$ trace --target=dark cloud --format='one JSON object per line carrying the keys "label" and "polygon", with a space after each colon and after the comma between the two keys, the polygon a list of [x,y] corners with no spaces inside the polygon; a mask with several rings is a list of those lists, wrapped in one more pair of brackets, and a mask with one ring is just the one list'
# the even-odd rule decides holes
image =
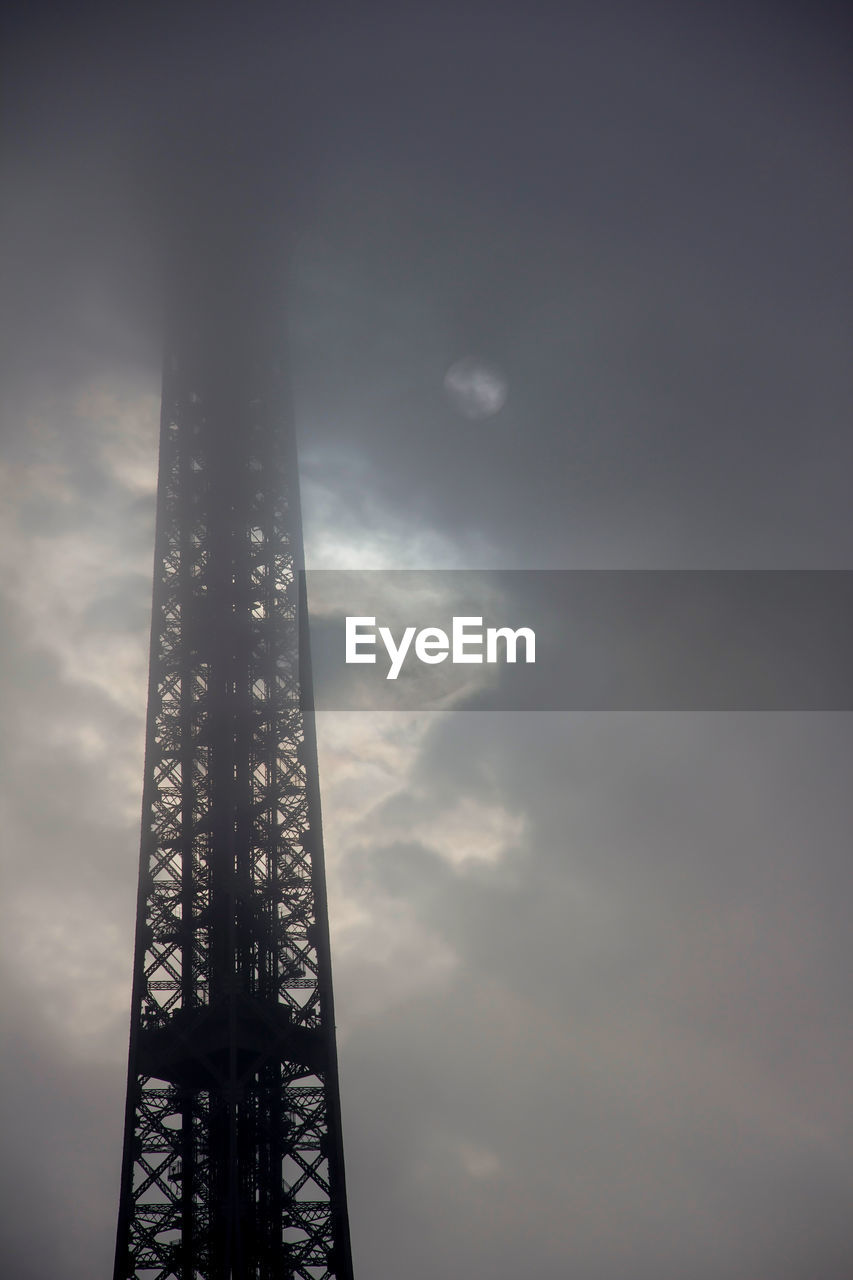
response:
{"label": "dark cloud", "polygon": [[[428,1165],[430,1186],[446,1185],[454,1250],[480,1197],[524,1220],[524,1253],[544,1270],[571,1261],[594,1274],[617,1277],[632,1258],[632,1274],[746,1275],[768,1264],[793,1277],[807,1274],[816,1256],[843,1270],[850,1249],[845,1202],[846,1075],[850,1052],[843,986],[850,959],[842,913],[827,915],[823,893],[846,878],[844,851],[850,819],[843,765],[850,748],[847,720],[798,717],[518,717],[444,718],[421,754],[410,791],[376,822],[418,829],[438,794],[451,812],[460,795],[494,796],[530,823],[519,844],[496,864],[454,864],[422,843],[365,844],[350,864],[350,892],[386,902],[385,910],[414,903],[420,922],[453,950],[457,963],[441,988],[349,1033],[343,1054],[365,1055],[372,1035],[381,1034],[390,1052],[372,1096],[359,1098],[359,1129],[399,1097],[419,1096],[418,1113],[395,1119],[396,1152]],[[781,1227],[778,1213],[790,1194],[801,1203],[796,1234]],[[501,1275],[523,1266],[509,1231]],[[817,826],[822,840],[813,860],[802,857]],[[486,1268],[477,1237],[466,1265]],[[407,1209],[415,1239],[424,1225]],[[481,1177],[463,1172],[465,1155]]]}

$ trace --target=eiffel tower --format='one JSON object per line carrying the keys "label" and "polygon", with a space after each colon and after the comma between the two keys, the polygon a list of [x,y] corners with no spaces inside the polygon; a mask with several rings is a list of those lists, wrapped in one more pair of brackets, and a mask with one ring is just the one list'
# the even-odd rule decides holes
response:
{"label": "eiffel tower", "polygon": [[249,254],[250,264],[210,243],[197,248],[177,273],[164,365],[149,692],[127,1098],[114,1280],[353,1280],[344,1172],[316,748],[312,709],[297,468],[286,386],[278,358],[281,332],[263,254]]}

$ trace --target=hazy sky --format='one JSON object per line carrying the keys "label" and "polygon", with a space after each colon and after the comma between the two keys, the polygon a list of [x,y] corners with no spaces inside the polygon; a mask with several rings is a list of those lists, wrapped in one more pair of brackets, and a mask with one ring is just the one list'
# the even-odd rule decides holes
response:
{"label": "hazy sky", "polygon": [[[110,1273],[121,1153],[153,536],[163,263],[201,243],[212,261],[234,226],[265,244],[270,273],[287,276],[279,323],[292,375],[309,563],[316,567],[853,568],[850,504],[853,304],[850,24],[844,5],[784,2],[349,5],[314,3],[109,6],[10,5],[4,21],[0,374],[0,762],[3,1168],[0,1252],[11,1280],[88,1280]],[[853,1271],[850,715],[838,714],[562,713],[326,714],[319,725],[350,1209],[357,1280],[685,1280],[841,1280]],[[499,366],[510,388],[506,406],[482,421],[459,414],[442,387],[448,366],[471,355]]]}

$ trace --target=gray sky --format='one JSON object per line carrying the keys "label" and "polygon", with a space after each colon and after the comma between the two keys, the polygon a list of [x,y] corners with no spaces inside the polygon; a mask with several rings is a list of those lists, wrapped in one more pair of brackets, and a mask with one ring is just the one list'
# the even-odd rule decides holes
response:
{"label": "gray sky", "polygon": [[[316,567],[851,568],[851,331],[852,325],[850,24],[839,4],[765,4],[353,5],[148,6],[133,19],[96,6],[13,6],[5,20],[0,407],[0,759],[3,1181],[0,1244],[13,1280],[90,1280],[111,1266],[125,1078],[152,550],[163,244],[217,243],[229,224],[265,239],[271,270],[289,278],[280,324],[292,372],[309,562]],[[849,714],[323,714],[320,738],[348,1177],[356,1270],[360,1280],[557,1277],[585,1280],[839,1280],[852,1270],[850,723]],[[458,414],[442,388],[448,366],[471,355],[496,363],[510,384],[505,408],[478,422]]]}

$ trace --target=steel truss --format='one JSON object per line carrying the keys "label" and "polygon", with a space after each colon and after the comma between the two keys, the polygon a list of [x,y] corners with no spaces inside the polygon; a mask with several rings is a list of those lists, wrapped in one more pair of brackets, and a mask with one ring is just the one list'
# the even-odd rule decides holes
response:
{"label": "steel truss", "polygon": [[301,527],[292,433],[286,428],[280,375],[233,316],[223,328],[198,318],[173,337],[164,375],[148,719],[126,1122],[114,1280],[352,1280],[345,1193],[320,815],[301,580]]}

